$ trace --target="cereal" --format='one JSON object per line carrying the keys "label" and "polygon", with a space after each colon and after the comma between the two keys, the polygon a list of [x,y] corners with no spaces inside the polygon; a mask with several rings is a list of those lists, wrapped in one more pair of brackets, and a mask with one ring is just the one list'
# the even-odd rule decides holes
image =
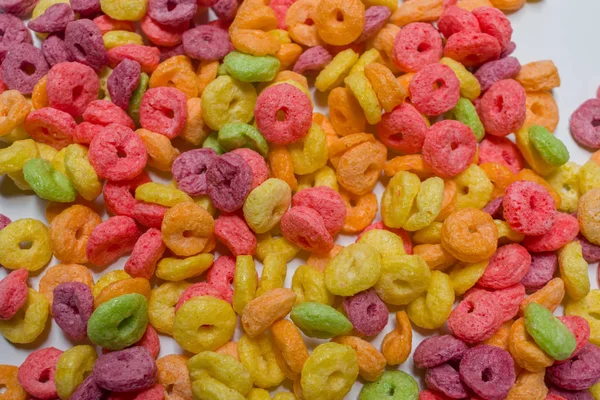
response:
{"label": "cereal", "polygon": [[432,126],[425,137],[423,148],[423,155],[424,159],[434,172],[438,175],[445,178],[450,178],[464,171],[470,164],[476,152],[477,142],[472,130],[468,126],[456,121],[447,120],[438,122]]}
{"label": "cereal", "polygon": [[[516,377],[514,372],[513,361],[507,351],[492,346],[480,345],[468,350],[461,359],[459,371],[462,381],[472,390],[477,394],[484,398],[493,399],[499,399],[504,398],[515,381]],[[482,378],[483,370],[487,370],[486,379]]]}
{"label": "cereal", "polygon": [[6,339],[12,343],[21,344],[33,343],[45,329],[48,316],[49,304],[46,297],[32,289],[28,289],[27,301],[23,307],[11,319],[6,321],[0,320],[0,332]]}
{"label": "cereal", "polygon": [[[429,24],[419,22],[415,22],[407,25],[396,35],[394,40],[392,57],[394,62],[399,69],[404,72],[416,72],[426,65],[438,62],[442,58],[443,49],[441,35]],[[421,52],[419,49],[425,49]]]}
{"label": "cereal", "polygon": [[478,284],[484,287],[495,289],[503,289],[518,283],[527,273],[532,262],[531,257],[525,248],[518,244],[510,244],[499,248],[489,261],[489,263],[482,277],[478,280]]}
{"label": "cereal", "polygon": [[[156,380],[157,370],[154,360],[149,352],[144,347],[138,346],[106,354],[99,357],[94,366],[92,375],[97,385],[104,389],[119,392],[126,392],[145,389],[153,385]],[[118,374],[114,373],[115,369],[122,372]]]}
{"label": "cereal", "polygon": [[460,97],[460,83],[456,75],[451,68],[443,64],[427,64],[416,73],[409,86],[410,97],[413,104],[421,113],[428,115],[439,115],[454,108]]}
{"label": "cereal", "polygon": [[58,3],[52,5],[45,10],[43,14],[32,20],[28,24],[29,29],[39,33],[51,33],[63,31],[68,23],[75,20],[75,13],[68,4],[62,3]]}
{"label": "cereal", "polygon": [[478,262],[489,258],[495,253],[497,246],[498,231],[490,215],[481,211],[474,209],[466,208],[453,212],[444,222],[442,228],[441,243],[445,250],[461,261],[470,262]]}
{"label": "cereal", "polygon": [[577,143],[589,148],[595,149],[600,148],[600,137],[597,132],[594,122],[600,112],[600,101],[597,99],[590,99],[585,102],[575,110],[570,119],[570,128],[571,134]]}
{"label": "cereal", "polygon": [[0,26],[5,33],[0,41],[0,60],[3,60],[9,50],[14,46],[20,43],[32,43],[31,34],[23,22],[15,16],[9,13],[3,13],[0,19]]}
{"label": "cereal", "polygon": [[67,26],[65,32],[65,44],[72,54],[75,61],[79,62],[92,68],[98,72],[107,62],[107,57],[101,33],[98,27],[90,20],[83,19],[71,22]]}
{"label": "cereal", "polygon": [[58,397],[55,382],[55,375],[57,362],[63,353],[62,351],[53,347],[48,347],[31,352],[21,366],[17,375],[18,380],[22,387],[31,395],[41,399],[49,399]]}
{"label": "cereal", "polygon": [[93,366],[97,358],[96,350],[92,346],[84,345],[78,345],[66,351],[60,356],[56,365],[56,370],[54,378],[58,395],[60,398],[70,398],[73,393],[84,380],[86,376],[92,372]]}
{"label": "cereal", "polygon": [[250,166],[240,155],[229,153],[221,156],[214,161],[208,168],[206,172],[206,179],[208,187],[208,194],[215,207],[224,212],[232,212],[242,208],[244,201],[251,189],[252,179],[252,172]]}
{"label": "cereal", "polygon": [[536,303],[530,303],[525,310],[525,323],[528,332],[539,346],[543,350],[551,357],[559,361],[567,359],[574,351],[576,347],[575,335],[557,318],[553,316],[551,311]]}
{"label": "cereal", "polygon": [[114,216],[96,226],[90,234],[86,247],[86,252],[89,262],[99,266],[105,266],[112,263],[123,255],[129,253],[133,248],[140,234],[138,227],[133,219],[125,216]]}
{"label": "cereal", "polygon": [[[30,95],[32,92],[36,83],[48,72],[49,68],[47,63],[41,50],[26,42],[23,42],[13,47],[9,50],[4,58],[1,69],[3,81],[9,89],[15,89],[25,95]],[[26,70],[26,66],[31,66],[31,68]]]}
{"label": "cereal", "polygon": [[301,383],[303,395],[306,399],[330,399],[341,398],[348,393],[359,372],[357,354],[353,349],[347,346],[336,343],[326,343],[317,346],[311,355],[307,360],[302,370]]}
{"label": "cereal", "polygon": [[462,63],[465,67],[471,67],[480,65],[492,60],[498,59],[502,50],[500,45],[495,37],[485,33],[468,30],[463,30],[453,35],[448,39],[444,48],[444,56],[455,60]]}
{"label": "cereal", "polygon": [[4,395],[7,399],[21,400],[25,400],[27,397],[27,393],[23,387],[19,383],[17,377],[18,371],[18,367],[9,365],[0,365],[0,380],[5,388]]}
{"label": "cereal", "polygon": [[521,283],[525,286],[528,291],[536,291],[540,289],[551,280],[558,266],[558,260],[557,255],[553,252],[544,252],[540,253],[535,253],[531,255],[531,263],[527,274],[521,279]]}
{"label": "cereal", "polygon": [[7,268],[12,270],[21,269],[25,269],[29,271],[36,271],[44,267],[52,259],[52,254],[48,229],[42,222],[32,219],[19,219],[5,226],[0,232],[0,246],[4,249],[0,254],[0,264]]}
{"label": "cereal", "polygon": [[540,235],[549,231],[555,219],[556,210],[554,201],[545,188],[535,183],[527,181],[517,181],[509,186],[506,191],[506,195],[503,200],[504,216],[511,228],[517,232],[529,235]]}
{"label": "cereal", "polygon": [[87,327],[88,321],[92,313],[94,305],[92,294],[90,288],[86,284],[79,282],[66,282],[58,285],[53,291],[53,300],[51,301],[52,313],[59,327],[71,338],[75,340],[81,340],[87,338]]}
{"label": "cereal", "polygon": [[28,270],[17,270],[8,274],[5,278],[0,281],[0,319],[5,320],[9,320],[26,304],[28,289],[26,281],[28,276]]}
{"label": "cereal", "polygon": [[577,356],[577,361],[571,360],[564,363],[553,366],[548,369],[548,377],[551,382],[561,388],[569,390],[584,390],[588,388],[597,381],[600,372],[597,366],[596,361],[600,355],[599,347],[589,343],[583,348]]}
{"label": "cereal", "polygon": [[489,89],[496,83],[502,80],[509,79],[515,79],[521,69],[521,65],[516,57],[506,57],[498,60],[488,62],[484,64],[475,72],[475,76],[480,83],[482,92],[485,92]]}

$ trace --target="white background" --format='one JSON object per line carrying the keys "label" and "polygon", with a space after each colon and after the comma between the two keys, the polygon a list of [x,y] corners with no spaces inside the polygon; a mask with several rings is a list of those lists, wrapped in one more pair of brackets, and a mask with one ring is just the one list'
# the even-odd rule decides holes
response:
{"label": "white background", "polygon": [[[561,87],[554,91],[560,112],[560,122],[555,134],[568,146],[572,160],[581,165],[589,159],[590,153],[576,144],[571,138],[568,127],[570,115],[584,101],[595,96],[600,82],[600,32],[599,28],[600,0],[544,0],[528,2],[523,9],[510,15],[514,30],[513,39],[518,45],[514,54],[522,64],[537,60],[552,59],[558,67],[562,82]],[[20,218],[36,218],[46,223],[44,212],[46,203],[31,193],[17,190],[8,177],[0,177],[0,212],[10,217],[13,221]],[[34,349],[51,346],[66,350],[76,344],[66,338],[53,321],[35,343],[16,346],[0,337],[0,364],[20,365],[29,353]],[[161,336],[161,351],[159,357],[169,354],[185,352],[169,337]],[[395,326],[392,313],[387,328],[371,342],[379,348],[384,335]],[[416,376],[421,376],[420,371],[414,369],[412,358],[399,368]],[[298,259],[289,265],[286,286],[290,287],[293,270],[304,261]],[[596,265],[591,265],[589,271],[592,288],[598,288]],[[29,285],[36,289],[43,270],[29,277]],[[425,334],[430,335],[436,332],[415,332],[413,338],[413,350]],[[362,385],[359,380],[346,398],[355,400]],[[102,272],[122,268],[126,258],[122,259]],[[354,238],[341,236],[336,242],[345,245],[354,242]],[[378,196],[382,193],[383,188],[380,183],[376,189]],[[0,279],[6,275],[6,270],[0,267]],[[309,340],[311,347],[319,341]],[[50,265],[57,264],[58,260],[53,260]],[[235,338],[241,335],[239,328]],[[421,379],[418,384],[423,387]]]}

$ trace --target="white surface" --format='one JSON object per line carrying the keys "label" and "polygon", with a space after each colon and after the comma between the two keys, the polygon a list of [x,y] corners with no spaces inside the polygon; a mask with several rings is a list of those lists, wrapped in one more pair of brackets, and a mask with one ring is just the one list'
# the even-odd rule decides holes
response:
{"label": "white surface", "polygon": [[[542,0],[544,1],[528,2],[523,9],[509,16],[514,28],[513,41],[517,42],[517,49],[514,54],[522,64],[537,60],[552,59],[558,67],[562,81],[561,87],[554,92],[560,111],[560,121],[556,134],[567,146],[571,154],[571,160],[581,165],[589,159],[590,153],[580,147],[573,141],[568,129],[568,123],[571,113],[584,101],[595,96],[597,87],[600,83],[600,53],[596,50],[600,39],[600,31],[597,27],[600,10],[600,0]],[[10,217],[13,221],[20,218],[35,218],[46,222],[44,214],[46,202],[38,198],[30,192],[22,192],[16,189],[8,177],[0,177],[0,212]],[[30,345],[16,346],[0,337],[0,364],[20,365],[31,350],[51,346],[65,350],[76,344],[66,338],[53,321],[37,341]],[[159,357],[169,354],[185,352],[169,337],[161,335],[161,351]],[[371,342],[379,348],[384,335],[395,326],[393,313],[390,313],[390,321],[385,330]],[[399,368],[415,376],[420,376],[420,371],[414,369],[412,357]],[[297,259],[289,265],[286,286],[290,288],[293,271],[304,261]],[[592,288],[598,288],[596,265],[591,265],[589,271]],[[423,337],[421,333],[431,334],[435,332],[414,331],[413,342],[413,350]],[[356,399],[362,385],[359,380],[346,399]],[[29,285],[36,289],[43,270],[29,278]],[[355,238],[342,236],[336,241],[343,245],[351,244]],[[102,272],[122,268],[126,258],[122,259]],[[384,187],[379,183],[376,192],[380,196]],[[0,272],[0,279],[6,275],[6,270],[2,268]],[[315,344],[322,342],[310,339],[309,344]],[[241,329],[237,330],[235,339],[239,338]],[[58,263],[54,258],[50,265]],[[423,381],[418,382],[423,388]]]}

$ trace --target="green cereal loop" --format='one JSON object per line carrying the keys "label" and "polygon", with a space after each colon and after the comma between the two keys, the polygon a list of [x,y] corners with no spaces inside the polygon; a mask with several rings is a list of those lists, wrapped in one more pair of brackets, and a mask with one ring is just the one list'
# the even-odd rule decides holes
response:
{"label": "green cereal loop", "polygon": [[264,157],[268,156],[269,148],[266,140],[254,126],[242,123],[227,123],[218,133],[218,142],[223,149],[230,151],[240,148],[248,148],[256,151]]}
{"label": "green cereal loop", "polygon": [[270,56],[256,56],[235,51],[224,57],[223,63],[228,73],[233,77],[243,82],[269,82],[273,80],[281,67],[280,61],[276,57]]}
{"label": "green cereal loop", "polygon": [[569,152],[566,146],[557,138],[544,127],[535,125],[532,125],[529,129],[529,135],[531,143],[541,157],[549,164],[555,166],[561,166],[569,161]]}
{"label": "green cereal loop", "polygon": [[140,125],[139,121],[140,115],[140,106],[143,96],[148,88],[150,77],[145,73],[141,73],[139,83],[136,89],[134,90],[130,99],[128,110],[128,115],[132,118],[136,125],[136,127]]}
{"label": "green cereal loop", "polygon": [[217,132],[211,132],[207,137],[202,144],[202,148],[210,148],[214,150],[218,155],[223,155],[226,151],[219,143],[218,139],[218,135]]}
{"label": "green cereal loop", "polygon": [[50,162],[40,158],[35,158],[26,162],[23,168],[24,179],[39,197],[50,201],[67,203],[75,201],[77,193],[74,187],[65,175],[55,169]]}
{"label": "green cereal loop", "polygon": [[546,308],[536,303],[532,302],[525,308],[525,323],[527,331],[541,349],[551,357],[559,361],[569,358],[576,348],[576,339],[572,332],[557,318]]}
{"label": "green cereal loop", "polygon": [[290,314],[291,319],[304,334],[310,337],[325,339],[341,335],[347,334],[353,329],[353,325],[344,315],[333,308],[327,305],[315,302],[306,302],[295,305]]}
{"label": "green cereal loop", "polygon": [[418,385],[412,376],[402,371],[385,371],[376,382],[369,382],[364,385],[359,395],[358,400],[417,400],[419,396],[419,390]]}
{"label": "green cereal loop", "polygon": [[447,119],[454,119],[470,127],[474,134],[478,142],[484,138],[485,134],[485,130],[474,105],[468,98],[461,97],[454,108],[443,116]]}
{"label": "green cereal loop", "polygon": [[120,350],[134,344],[140,340],[144,334],[148,323],[148,303],[145,297],[140,294],[134,293],[120,296],[110,300],[100,305],[92,314],[88,322],[88,326],[87,331],[89,339],[96,345],[112,350]]}
{"label": "green cereal loop", "polygon": [[217,76],[229,75],[229,73],[225,64],[221,63],[218,68],[217,71]]}

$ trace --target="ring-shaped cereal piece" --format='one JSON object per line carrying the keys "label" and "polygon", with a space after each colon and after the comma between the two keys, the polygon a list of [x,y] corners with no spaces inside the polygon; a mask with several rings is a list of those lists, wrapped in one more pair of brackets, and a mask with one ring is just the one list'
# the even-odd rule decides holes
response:
{"label": "ring-shaped cereal piece", "polygon": [[416,72],[426,65],[438,62],[441,59],[443,51],[442,39],[438,31],[432,25],[425,23],[417,22],[406,25],[394,38],[392,58],[394,62],[399,69],[404,72]]}
{"label": "ring-shaped cereal piece", "polygon": [[320,0],[316,8],[316,17],[314,21],[318,34],[323,41],[329,44],[338,46],[345,45],[352,43],[362,34],[365,23],[365,5],[359,0]]}
{"label": "ring-shaped cereal piece", "polygon": [[75,117],[82,115],[90,102],[97,99],[97,94],[100,87],[100,82],[94,70],[87,66],[80,63],[73,62],[71,63],[59,63],[52,67],[48,73],[47,80],[46,90],[50,107],[66,112]]}
{"label": "ring-shaped cereal piece", "polygon": [[168,210],[163,220],[161,228],[164,243],[171,251],[180,256],[192,256],[200,253],[205,250],[213,236],[215,224],[213,218],[206,209],[194,203],[189,203],[179,203]]}
{"label": "ring-shaped cereal piece", "polygon": [[57,397],[57,392],[55,382],[56,365],[60,357],[63,353],[62,351],[53,347],[48,347],[31,352],[21,366],[17,375],[19,382],[24,389],[31,395],[41,399],[51,399]]}
{"label": "ring-shaped cereal piece", "polygon": [[237,154],[231,153],[226,153],[214,161],[207,170],[206,175],[206,179],[208,186],[208,194],[212,202],[217,209],[226,212],[233,212],[241,208],[252,187],[252,171],[249,165],[242,157]]}
{"label": "ring-shaped cereal piece", "polygon": [[570,121],[570,129],[574,139],[580,144],[589,148],[596,149],[600,148],[600,136],[599,129],[595,124],[596,120],[600,120],[600,99],[590,99],[583,103],[572,115]]}
{"label": "ring-shaped cereal piece", "polygon": [[257,97],[255,88],[249,83],[237,81],[229,76],[220,76],[207,85],[202,95],[202,115],[207,125],[214,130],[220,130],[225,124],[235,122],[248,123],[252,119]]}
{"label": "ring-shaped cereal piece", "polygon": [[94,298],[94,308],[97,308],[101,305],[117,297],[127,294],[136,293],[142,295],[147,299],[149,299],[151,294],[151,287],[149,281],[143,278],[131,278],[127,279],[124,279],[113,282],[105,286]]}
{"label": "ring-shaped cereal piece", "polygon": [[377,141],[362,143],[348,150],[340,157],[336,172],[337,179],[340,185],[350,192],[356,195],[365,195],[371,192],[375,186],[385,165],[387,157],[387,150],[384,145]]}
{"label": "ring-shaped cereal piece", "polygon": [[31,110],[31,106],[20,92],[16,90],[6,90],[0,94],[0,137],[10,134],[17,127],[24,122]]}
{"label": "ring-shaped cereal piece", "polygon": [[514,231],[528,235],[542,235],[548,232],[555,220],[556,214],[556,207],[555,202],[546,188],[534,182],[526,181],[518,181],[511,184],[506,190],[506,194],[503,199],[504,217]]}
{"label": "ring-shaped cereal piece", "polygon": [[42,222],[32,219],[20,219],[9,224],[0,231],[0,246],[3,250],[0,253],[0,264],[9,269],[25,269],[29,271],[36,271],[45,266],[52,259],[52,254],[48,229]]}
{"label": "ring-shaped cereal piece", "polygon": [[427,123],[422,115],[417,110],[414,106],[408,103],[402,103],[394,108],[391,112],[383,114],[381,122],[377,126],[377,134],[382,143],[393,150],[406,154],[414,154],[420,152],[424,142],[428,129]]}
{"label": "ring-shaped cereal piece", "polygon": [[433,125],[429,130],[426,136],[422,150],[424,159],[434,172],[437,175],[444,178],[450,178],[455,176],[466,170],[473,160],[477,150],[477,141],[472,131],[468,126],[457,121],[449,120],[444,120]]}
{"label": "ring-shaped cereal piece", "polygon": [[526,118],[526,93],[522,86],[514,80],[510,79],[506,79],[495,83],[482,97],[477,107],[478,113],[485,128],[486,133],[497,136],[505,136],[516,131],[523,126]]}
{"label": "ring-shaped cereal piece", "polygon": [[124,216],[114,216],[96,226],[89,237],[86,248],[86,253],[90,263],[100,266],[105,266],[112,263],[123,255],[131,252],[140,234],[139,228],[136,223],[132,218]]}
{"label": "ring-shaped cereal piece", "polygon": [[495,252],[497,247],[498,231],[491,216],[481,210],[469,208],[465,208],[457,211],[449,215],[442,225],[441,241],[443,248],[456,258],[462,261],[473,263],[489,259]]}
{"label": "ring-shaped cereal piece", "polygon": [[192,398],[191,385],[187,364],[188,358],[184,356],[176,354],[171,354],[155,360],[156,362],[158,373],[158,383],[163,386],[165,392],[164,396],[165,400],[182,400]]}
{"label": "ring-shaped cereal piece", "polygon": [[453,35],[448,39],[444,48],[444,56],[459,62],[468,67],[478,66],[488,61],[495,60],[499,58],[501,51],[501,47],[497,40],[492,36],[485,33],[468,30],[464,30]]}
{"label": "ring-shaped cereal piece", "polygon": [[409,86],[410,97],[413,105],[420,112],[427,115],[438,115],[453,109],[457,103],[460,97],[460,83],[454,71],[449,67],[443,64],[438,63],[424,66],[416,73]]}
{"label": "ring-shaped cereal piece", "polygon": [[27,300],[28,289],[27,285],[28,271],[23,269],[10,272],[4,279],[0,280],[0,320],[8,320],[14,316],[25,304]]}
{"label": "ring-shaped cereal piece", "polygon": [[26,344],[34,342],[45,329],[50,306],[45,296],[29,288],[26,303],[11,319],[6,321],[0,320],[0,332],[9,342],[17,344]]}
{"label": "ring-shaped cereal piece", "polygon": [[3,393],[3,397],[7,400],[27,400],[28,395],[24,388],[20,384],[18,381],[17,376],[19,368],[15,366],[9,365],[0,365],[0,384],[6,389]]}
{"label": "ring-shaped cereal piece", "polygon": [[524,125],[528,126],[535,125],[543,126],[551,132],[555,132],[559,120],[558,107],[552,93],[548,92],[530,92],[526,94],[526,119]]}
{"label": "ring-shaped cereal piece", "polygon": [[51,305],[53,302],[53,295],[54,289],[62,283],[73,282],[80,282],[91,288],[94,282],[92,275],[88,268],[82,265],[76,264],[57,264],[47,269],[45,273],[40,280],[39,285],[39,292],[45,296]]}
{"label": "ring-shaped cereal piece", "polygon": [[140,122],[142,127],[151,131],[162,134],[171,139],[179,135],[185,126],[187,118],[187,100],[185,94],[176,88],[168,87],[159,87],[147,90],[144,95],[140,107]]}
{"label": "ring-shaped cereal piece", "polygon": [[17,90],[24,95],[31,95],[36,83],[44,76],[48,73],[49,67],[41,50],[28,43],[20,43],[10,49],[6,55],[0,67],[2,75],[2,79],[8,88]]}
{"label": "ring-shaped cereal piece", "polygon": [[51,146],[59,150],[73,143],[73,134],[77,125],[72,116],[64,112],[48,107],[44,107],[30,113],[25,120],[24,127],[27,132],[34,140]]}
{"label": "ring-shaped cereal piece", "polygon": [[357,196],[343,189],[339,192],[346,207],[346,216],[342,230],[345,233],[357,233],[369,226],[376,216],[378,209],[378,202],[377,197],[373,192],[362,196]]}
{"label": "ring-shaped cereal piece", "polygon": [[306,250],[317,253],[325,253],[330,251],[334,245],[332,236],[327,229],[324,221],[320,214],[312,208],[301,206],[294,206],[281,217],[281,231],[285,238],[291,243]]}
{"label": "ring-shaped cereal piece", "polygon": [[88,262],[86,251],[87,242],[91,233],[96,226],[102,222],[98,214],[91,209],[82,205],[77,204],[68,208],[56,216],[52,221],[50,225],[50,240],[54,255],[62,262],[67,263],[83,264]]}

